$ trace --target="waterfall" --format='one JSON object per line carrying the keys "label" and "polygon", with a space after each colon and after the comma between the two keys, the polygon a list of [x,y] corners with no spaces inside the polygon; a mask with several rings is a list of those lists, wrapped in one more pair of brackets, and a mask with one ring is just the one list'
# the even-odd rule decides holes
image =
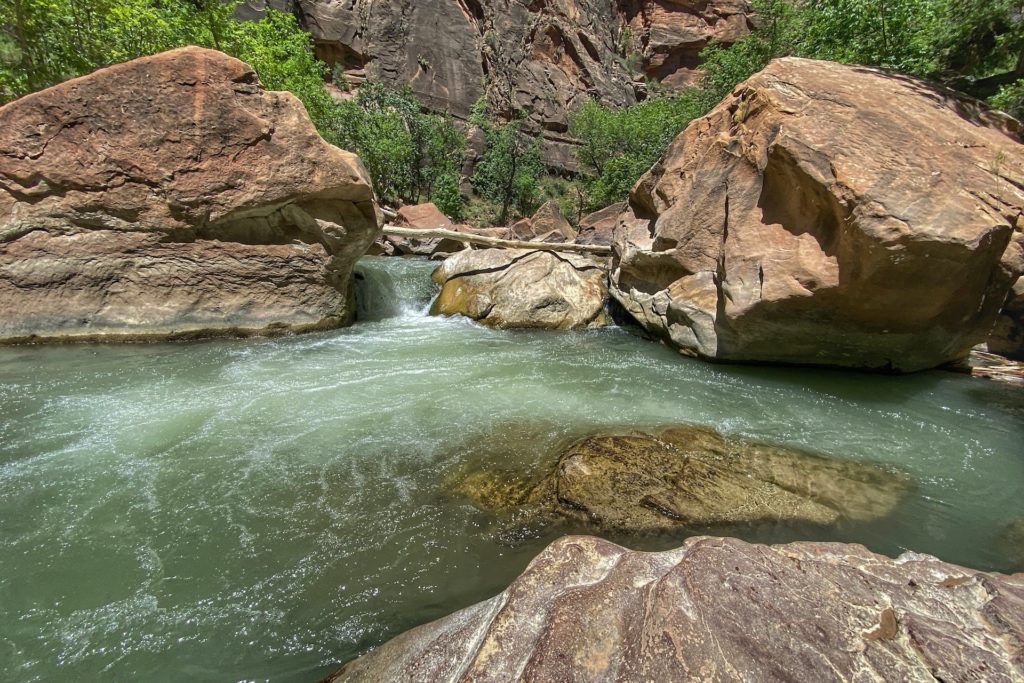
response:
{"label": "waterfall", "polygon": [[357,312],[357,321],[374,321],[394,317],[425,316],[437,289],[430,276],[438,264],[422,260],[369,256],[361,258],[355,269]]}

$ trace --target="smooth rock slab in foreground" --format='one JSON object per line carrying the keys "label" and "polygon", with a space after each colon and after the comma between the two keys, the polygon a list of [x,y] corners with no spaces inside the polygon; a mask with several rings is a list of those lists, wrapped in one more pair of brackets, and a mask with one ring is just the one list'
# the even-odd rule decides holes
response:
{"label": "smooth rock slab in foreground", "polygon": [[907,554],[894,561],[855,545],[813,542],[763,547],[728,538],[696,537],[677,549],[658,553],[634,552],[594,537],[565,537],[551,544],[501,595],[407,632],[338,670],[327,681],[810,681],[1024,681],[1024,574],[1006,576],[968,570],[924,555]]}
{"label": "smooth rock slab in foreground", "polygon": [[348,323],[354,315],[351,269],[379,232],[380,219],[366,171],[356,156],[330,145],[319,136],[301,103],[291,94],[264,91],[251,67],[218,51],[187,47],[109,67],[24,97],[0,108],[0,342],[34,341],[146,339],[329,328]]}
{"label": "smooth rock slab in foreground", "polygon": [[519,249],[474,249],[460,252],[446,259],[432,277],[442,288],[431,309],[433,315],[463,315],[489,326],[499,328],[526,328],[577,329],[602,326],[608,322],[604,307],[607,299],[607,273],[601,262],[585,256]]}

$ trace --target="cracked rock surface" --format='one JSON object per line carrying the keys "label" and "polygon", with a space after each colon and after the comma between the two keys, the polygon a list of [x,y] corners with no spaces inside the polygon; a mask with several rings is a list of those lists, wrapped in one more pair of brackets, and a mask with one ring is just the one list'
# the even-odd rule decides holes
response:
{"label": "cracked rock surface", "polygon": [[434,273],[433,278],[443,288],[431,308],[431,315],[463,315],[489,326],[499,328],[540,328],[568,330],[602,326],[609,322],[604,308],[607,297],[607,270],[600,261],[586,256],[545,251],[512,249],[472,249],[459,252],[446,259]]}
{"label": "cracked rock surface", "polygon": [[640,323],[683,352],[712,359],[830,365],[900,371],[922,370],[961,358],[986,337],[1013,281],[1024,269],[1021,216],[1024,211],[1024,152],[1010,130],[1016,124],[982,105],[910,78],[865,68],[784,57],[740,85],[707,116],[691,123],[674,141],[662,160],[638,182],[615,231],[619,261],[612,273],[612,294]]}
{"label": "cracked rock surface", "polygon": [[893,561],[854,544],[804,542],[773,546],[756,545],[729,538],[693,537],[678,549],[655,553],[635,552],[594,537],[566,536],[554,542],[500,595],[405,633],[336,671],[327,681],[741,681],[1024,681],[1024,573],[1010,576],[974,571],[910,552]]}
{"label": "cracked rock surface", "polygon": [[319,137],[300,102],[290,94],[265,91],[248,65],[216,51],[187,47],[113,66],[16,100],[0,109],[0,342],[88,339],[151,339],[335,327],[350,322],[353,312],[351,268],[380,231],[380,219],[367,174],[356,156],[332,146]]}

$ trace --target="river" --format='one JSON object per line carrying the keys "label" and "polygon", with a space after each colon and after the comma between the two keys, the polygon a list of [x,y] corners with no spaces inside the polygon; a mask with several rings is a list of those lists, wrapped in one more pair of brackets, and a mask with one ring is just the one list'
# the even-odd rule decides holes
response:
{"label": "river", "polygon": [[[573,528],[512,529],[449,492],[444,482],[467,468],[491,464],[526,473],[550,466],[552,449],[587,431],[689,422],[713,426],[722,432],[803,447],[838,457],[869,460],[907,471],[916,483],[913,495],[883,522],[824,530],[785,526],[735,531],[747,539],[772,542],[805,538],[855,541],[891,556],[910,549],[982,569],[1024,570],[1001,536],[1008,521],[1024,518],[1024,391],[993,382],[942,372],[893,377],[815,369],[721,366],[681,357],[667,348],[621,328],[569,333],[489,330],[464,319],[427,317],[432,263],[366,257],[360,264],[361,321],[347,329],[292,337],[169,344],[0,347],[0,681],[100,680],[205,681],[244,680],[313,681],[341,662],[408,628],[500,592],[547,542]],[[681,536],[614,540],[650,550],[679,544]]]}

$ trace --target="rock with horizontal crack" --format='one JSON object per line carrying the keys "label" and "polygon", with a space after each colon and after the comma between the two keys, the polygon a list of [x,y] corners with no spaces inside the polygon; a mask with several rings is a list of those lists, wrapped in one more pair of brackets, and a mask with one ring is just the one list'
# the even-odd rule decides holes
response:
{"label": "rock with horizontal crack", "polygon": [[188,47],[119,64],[18,99],[0,109],[0,341],[175,338],[202,335],[321,329],[347,324],[353,317],[352,267],[380,231],[380,220],[368,177],[357,156],[328,144],[318,135],[302,104],[291,94],[264,91],[251,67],[217,51]]}
{"label": "rock with horizontal crack", "polygon": [[457,253],[445,260],[434,273],[434,279],[442,288],[430,311],[434,315],[463,315],[489,326],[499,328],[520,328],[577,329],[602,326],[608,323],[605,307],[607,297],[606,270],[601,262],[586,256],[548,251],[513,249],[472,249]]}
{"label": "rock with horizontal crack", "polygon": [[772,546],[756,545],[730,538],[694,537],[677,549],[653,553],[632,551],[594,537],[566,536],[549,545],[502,594],[407,632],[337,670],[326,681],[374,682],[411,680],[480,681],[819,681],[823,680],[952,681],[1024,681],[1024,574],[1008,576],[971,570],[911,552],[893,560],[853,544],[803,542]]}
{"label": "rock with horizontal crack", "polygon": [[1024,269],[1024,149],[1015,137],[1017,123],[981,104],[908,77],[866,68],[784,57],[741,84],[707,116],[694,121],[673,141],[664,158],[636,184],[616,235],[618,262],[612,273],[612,294],[641,324],[684,353],[716,360],[831,365],[894,371],[918,371],[961,358],[988,335],[1011,284]]}
{"label": "rock with horizontal crack", "polygon": [[796,449],[722,435],[707,426],[681,425],[652,434],[634,433],[589,436],[580,440],[559,455],[553,471],[535,483],[497,471],[471,472],[452,483],[451,488],[483,509],[543,518],[562,518],[582,523],[596,530],[643,533],[787,523],[826,525],[877,520],[890,515],[912,487],[907,475],[868,463],[831,458]]}

